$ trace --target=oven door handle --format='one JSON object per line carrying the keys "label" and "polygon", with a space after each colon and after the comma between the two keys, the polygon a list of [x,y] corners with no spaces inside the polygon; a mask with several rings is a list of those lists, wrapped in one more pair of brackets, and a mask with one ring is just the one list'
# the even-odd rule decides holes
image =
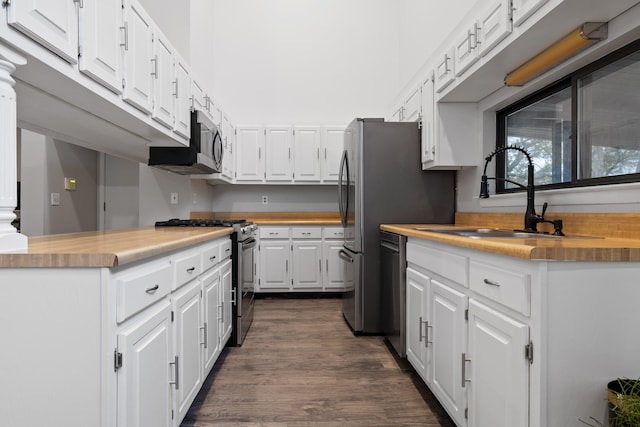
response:
{"label": "oven door handle", "polygon": [[254,239],[256,238],[252,238],[246,242],[243,242],[242,245],[242,249],[244,250],[253,248],[257,246],[257,241]]}

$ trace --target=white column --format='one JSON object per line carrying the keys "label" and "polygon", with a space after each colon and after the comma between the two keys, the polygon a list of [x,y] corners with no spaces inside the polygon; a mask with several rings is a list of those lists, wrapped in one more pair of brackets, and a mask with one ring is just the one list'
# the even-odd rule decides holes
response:
{"label": "white column", "polygon": [[13,88],[15,82],[10,75],[16,70],[15,65],[22,65],[27,62],[24,58],[0,44],[0,253],[23,253],[28,251],[28,241],[27,236],[21,234],[10,224],[15,218],[14,210],[17,204],[17,120],[16,93]]}

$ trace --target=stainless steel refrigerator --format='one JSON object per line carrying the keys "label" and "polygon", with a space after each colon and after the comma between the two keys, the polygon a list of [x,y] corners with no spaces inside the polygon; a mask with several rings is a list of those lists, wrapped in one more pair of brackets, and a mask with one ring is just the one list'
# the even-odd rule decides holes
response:
{"label": "stainless steel refrigerator", "polygon": [[421,143],[419,125],[414,122],[386,122],[382,119],[358,119],[352,121],[345,130],[343,155],[341,161],[338,189],[339,207],[345,238],[340,257],[344,262],[347,285],[343,298],[343,315],[355,334],[379,334],[383,332],[382,318],[383,306],[380,273],[380,240],[379,225],[383,223],[453,223],[455,208],[455,171],[422,171],[421,166]]}

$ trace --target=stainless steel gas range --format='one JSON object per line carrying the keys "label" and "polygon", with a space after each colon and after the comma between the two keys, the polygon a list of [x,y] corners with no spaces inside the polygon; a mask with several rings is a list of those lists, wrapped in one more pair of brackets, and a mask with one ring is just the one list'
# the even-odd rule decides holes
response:
{"label": "stainless steel gas range", "polygon": [[233,227],[234,231],[231,235],[232,245],[232,288],[233,298],[232,311],[233,321],[231,345],[241,346],[253,320],[254,306],[254,289],[256,282],[256,270],[257,242],[255,238],[257,225],[243,219],[228,220],[224,219],[191,219],[187,220],[171,219],[167,221],[160,221],[155,223],[155,227]]}

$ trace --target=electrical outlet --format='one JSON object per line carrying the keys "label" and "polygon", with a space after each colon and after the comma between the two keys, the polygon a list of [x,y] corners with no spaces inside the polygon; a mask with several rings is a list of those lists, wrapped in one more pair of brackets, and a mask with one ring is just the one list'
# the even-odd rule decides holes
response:
{"label": "electrical outlet", "polygon": [[173,192],[171,193],[170,194],[170,203],[173,204],[178,204],[178,194],[177,192]]}
{"label": "electrical outlet", "polygon": [[268,204],[268,197],[267,195],[263,195],[262,198],[262,204]]}
{"label": "electrical outlet", "polygon": [[51,203],[50,201],[51,206],[59,206],[60,204],[60,194],[58,193],[51,193],[50,198],[51,196]]}
{"label": "electrical outlet", "polygon": [[192,203],[195,204],[197,204],[197,193],[194,192],[193,195]]}

